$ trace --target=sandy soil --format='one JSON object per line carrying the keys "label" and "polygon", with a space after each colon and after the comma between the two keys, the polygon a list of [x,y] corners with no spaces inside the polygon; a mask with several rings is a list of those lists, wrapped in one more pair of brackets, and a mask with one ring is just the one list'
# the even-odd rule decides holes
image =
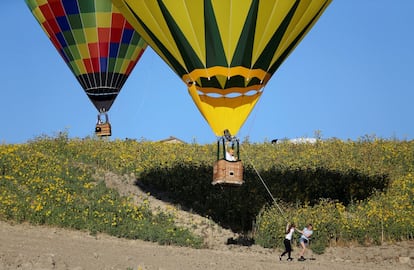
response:
{"label": "sandy soil", "polygon": [[[246,247],[227,245],[223,243],[223,247],[212,249],[197,249],[167,246],[160,246],[156,244],[137,240],[128,240],[116,238],[105,235],[92,236],[84,232],[29,225],[12,225],[0,221],[0,269],[62,269],[66,270],[139,269],[165,269],[180,269],[185,270],[196,269],[297,269],[322,270],[333,269],[337,270],[360,269],[374,269],[378,270],[387,269],[413,269],[414,249],[414,241],[376,247],[330,248],[322,255],[315,255],[307,254],[309,258],[313,257],[315,261],[309,259],[304,262],[295,261],[291,262],[279,261],[278,257],[279,251],[260,248],[256,246]],[[293,253],[297,256],[298,248]]]}
{"label": "sandy soil", "polygon": [[[207,249],[194,249],[181,247],[163,246],[153,243],[136,240],[128,240],[102,235],[93,236],[85,232],[25,224],[14,225],[0,221],[0,270],[19,269],[39,270],[44,269],[81,270],[129,269],[154,270],[178,269],[182,270],[233,269],[279,269],[324,270],[333,269],[337,270],[366,269],[370,270],[397,269],[414,269],[414,241],[396,243],[373,247],[340,247],[330,248],[322,255],[307,253],[307,260],[303,262],[295,260],[291,262],[279,261],[280,250],[265,249],[256,245],[250,246],[226,245],[228,238],[237,236],[204,218],[185,211],[179,211],[178,216],[182,224],[198,222],[198,234],[205,236]],[[133,195],[138,197],[144,193],[135,185],[133,176],[125,176],[121,177],[105,173],[104,177],[108,186],[118,189],[123,195]],[[150,197],[151,203],[154,207],[168,208],[172,206],[167,203]],[[297,258],[299,249],[294,249],[293,256]]]}

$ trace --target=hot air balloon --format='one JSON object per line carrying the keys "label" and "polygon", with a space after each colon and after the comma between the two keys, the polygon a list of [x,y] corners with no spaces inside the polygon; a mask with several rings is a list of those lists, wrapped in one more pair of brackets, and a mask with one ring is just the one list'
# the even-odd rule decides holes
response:
{"label": "hot air balloon", "polygon": [[[180,0],[113,0],[114,4],[144,39],[164,60],[172,68],[188,87],[189,93],[197,107],[216,135],[220,137],[218,145],[218,152],[227,147],[238,148],[238,141],[235,137],[262,94],[263,88],[282,63],[313,26],[332,0]],[[240,161],[225,161],[225,157],[219,157],[214,167],[213,183],[242,183],[242,179],[236,176],[242,168]]]}
{"label": "hot air balloon", "polygon": [[95,129],[96,136],[111,136],[111,127],[107,114],[128,77],[143,53],[147,45],[144,41],[112,3],[111,0],[25,0],[32,13],[81,85],[87,95],[98,111],[98,119]]}

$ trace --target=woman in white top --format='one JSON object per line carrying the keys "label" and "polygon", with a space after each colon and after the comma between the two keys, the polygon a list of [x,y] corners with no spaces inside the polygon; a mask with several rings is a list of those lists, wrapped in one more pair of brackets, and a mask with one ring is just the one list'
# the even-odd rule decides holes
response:
{"label": "woman in white top", "polygon": [[282,257],[286,254],[288,254],[288,258],[287,259],[288,261],[292,261],[291,254],[292,249],[291,242],[293,234],[295,230],[295,226],[292,222],[287,228],[286,233],[284,241],[285,250],[279,257],[280,260],[282,260]]}
{"label": "woman in white top", "polygon": [[236,161],[236,159],[234,155],[234,150],[231,148],[229,148],[226,152],[226,160],[231,161]]}

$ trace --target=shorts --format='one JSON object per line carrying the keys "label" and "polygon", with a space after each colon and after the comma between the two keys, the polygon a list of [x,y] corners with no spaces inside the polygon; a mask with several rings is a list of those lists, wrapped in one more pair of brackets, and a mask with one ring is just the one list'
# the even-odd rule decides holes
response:
{"label": "shorts", "polygon": [[300,238],[299,241],[301,244],[303,241],[304,244],[308,244],[308,240],[303,238]]}

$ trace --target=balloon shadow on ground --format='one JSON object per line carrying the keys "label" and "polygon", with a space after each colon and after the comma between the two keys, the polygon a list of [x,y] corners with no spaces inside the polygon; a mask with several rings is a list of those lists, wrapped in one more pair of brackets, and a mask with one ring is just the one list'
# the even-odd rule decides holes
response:
{"label": "balloon shadow on ground", "polygon": [[[240,186],[211,185],[213,170],[212,166],[188,164],[179,164],[174,167],[166,168],[159,168],[142,173],[136,181],[136,185],[146,192],[149,192],[158,199],[180,205],[183,210],[192,211],[202,216],[209,217],[223,227],[239,233],[246,233],[252,230],[256,217],[264,206],[273,203],[272,198],[253,169],[247,165],[244,169],[244,184]],[[274,167],[261,174],[273,197],[287,203],[302,204],[306,202],[312,205],[319,202],[321,198],[325,198],[340,201],[346,205],[353,201],[365,199],[378,190],[383,191],[388,185],[389,179],[387,175],[368,176],[355,171],[341,172],[327,170],[323,168],[296,170],[284,170]]]}

